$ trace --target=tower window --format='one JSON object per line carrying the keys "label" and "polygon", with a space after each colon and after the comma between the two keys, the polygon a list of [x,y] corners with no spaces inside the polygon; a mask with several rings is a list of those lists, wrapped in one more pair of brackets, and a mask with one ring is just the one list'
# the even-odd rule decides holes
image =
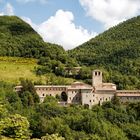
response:
{"label": "tower window", "polygon": [[95,76],[97,76],[97,72],[95,72]]}

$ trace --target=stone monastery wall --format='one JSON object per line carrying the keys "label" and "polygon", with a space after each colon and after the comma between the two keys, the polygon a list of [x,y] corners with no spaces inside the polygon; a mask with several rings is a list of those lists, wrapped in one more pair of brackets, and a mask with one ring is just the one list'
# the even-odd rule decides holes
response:
{"label": "stone monastery wall", "polygon": [[[37,93],[39,97],[41,102],[43,102],[45,97],[48,96],[54,96],[54,97],[58,96],[63,97],[61,96],[65,95],[67,96],[67,100],[63,102],[65,102],[65,104],[77,104],[88,105],[90,109],[93,105],[100,104],[104,103],[102,102],[110,101],[114,96],[115,95],[119,97],[121,101],[121,102],[125,102],[140,101],[140,90],[118,90],[116,89],[116,85],[112,83],[103,83],[102,80],[102,72],[99,70],[94,70],[92,74],[92,86],[84,83],[78,82],[76,82],[68,86],[64,85],[56,86],[58,85],[35,85],[35,88]],[[16,86],[15,89],[17,92],[21,90],[22,86]]]}

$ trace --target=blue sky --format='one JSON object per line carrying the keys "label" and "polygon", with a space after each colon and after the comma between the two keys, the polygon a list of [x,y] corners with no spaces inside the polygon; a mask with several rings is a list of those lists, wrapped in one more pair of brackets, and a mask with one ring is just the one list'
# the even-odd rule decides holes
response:
{"label": "blue sky", "polygon": [[11,0],[10,4],[15,5],[15,11],[16,15],[21,16],[29,17],[30,18],[37,24],[41,23],[48,19],[51,16],[55,15],[55,14],[58,9],[62,9],[65,11],[70,11],[73,13],[75,20],[76,21],[74,21],[77,26],[80,25],[86,28],[90,31],[90,30],[92,31],[95,25],[95,30],[98,32],[102,32],[103,29],[101,25],[99,28],[99,24],[101,23],[94,21],[93,23],[93,21],[90,17],[86,16],[86,14],[83,8],[80,4],[79,0],[46,0],[46,3],[43,3],[38,0],[37,0],[34,2],[28,2],[28,4],[23,2],[16,2],[16,0]]}
{"label": "blue sky", "polygon": [[17,15],[32,26],[42,37],[46,42],[50,42],[62,45],[66,49],[71,49],[85,42],[94,37],[98,34],[119,23],[125,20],[140,14],[140,0],[0,0],[0,15]]}

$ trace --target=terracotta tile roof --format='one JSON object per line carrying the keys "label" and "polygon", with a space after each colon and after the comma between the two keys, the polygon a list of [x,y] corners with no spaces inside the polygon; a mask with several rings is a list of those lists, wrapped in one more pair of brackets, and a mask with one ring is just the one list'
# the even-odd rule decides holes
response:
{"label": "terracotta tile roof", "polygon": [[118,97],[140,97],[140,94],[117,94]]}

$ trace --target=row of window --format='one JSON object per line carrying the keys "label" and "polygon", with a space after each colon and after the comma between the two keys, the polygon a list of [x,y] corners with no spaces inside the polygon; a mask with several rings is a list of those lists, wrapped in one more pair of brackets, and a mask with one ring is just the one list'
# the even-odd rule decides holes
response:
{"label": "row of window", "polygon": [[111,97],[106,98],[102,97],[104,98],[100,98],[96,97],[96,101],[97,100],[103,101],[102,100],[104,101],[105,99],[106,101],[111,100]]}
{"label": "row of window", "polygon": [[[106,97],[105,101],[109,101],[108,97],[107,99]],[[101,98],[100,98],[100,101],[104,100],[103,101],[105,100]],[[92,102],[93,101],[92,100],[89,100],[89,102]],[[95,101],[94,99],[93,102],[96,102]]]}
{"label": "row of window", "polygon": [[[73,89],[72,94],[75,93],[80,93],[80,91],[78,90],[74,90]],[[83,92],[85,93],[90,93],[92,91],[87,91],[89,90],[85,91]]]}
{"label": "row of window", "polygon": [[[46,94],[43,93],[42,96],[45,97],[46,95]],[[52,94],[47,94],[47,95],[52,96]]]}
{"label": "row of window", "polygon": [[140,98],[140,97],[122,97],[122,99],[133,100],[139,100]]}
{"label": "row of window", "polygon": [[95,76],[100,76],[101,74],[101,72],[95,72]]}
{"label": "row of window", "polygon": [[[93,96],[94,97],[95,97],[94,93]],[[88,97],[88,95],[85,96]],[[97,96],[96,98],[98,98]]]}
{"label": "row of window", "polygon": [[43,91],[47,90],[58,91],[64,91],[66,89],[64,88],[52,87],[50,88],[37,88],[37,90],[43,90]]}
{"label": "row of window", "polygon": [[119,94],[140,94],[140,92],[119,92]]}

